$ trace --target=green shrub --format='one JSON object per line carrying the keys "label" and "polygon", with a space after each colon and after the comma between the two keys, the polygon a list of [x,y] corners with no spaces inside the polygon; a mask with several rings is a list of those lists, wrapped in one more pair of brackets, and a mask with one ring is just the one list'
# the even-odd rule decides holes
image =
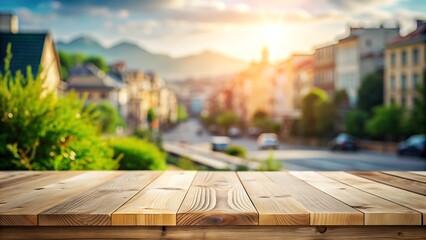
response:
{"label": "green shrub", "polygon": [[114,151],[114,157],[120,159],[120,165],[119,169],[132,170],[164,170],[166,167],[166,155],[155,145],[144,140],[139,139],[132,137],[128,138],[121,138],[111,139],[108,141],[109,145]]}
{"label": "green shrub", "polygon": [[259,168],[260,171],[277,171],[281,170],[282,166],[281,163],[276,160],[274,156],[272,150],[269,154],[268,158],[262,161],[261,160],[261,165]]}
{"label": "green shrub", "polygon": [[247,154],[247,151],[245,147],[235,145],[231,145],[226,149],[225,153],[229,155],[244,158],[246,158]]}
{"label": "green shrub", "polygon": [[99,127],[100,132],[108,134],[115,134],[118,127],[124,127],[125,123],[119,113],[117,108],[108,102],[101,102],[99,103],[92,103],[86,106],[85,108],[92,116],[94,120],[94,124]]}
{"label": "green shrub", "polygon": [[18,169],[41,170],[72,170],[95,169],[114,169],[118,168],[118,162],[112,159],[112,152],[97,134],[97,129],[93,126],[91,116],[83,108],[84,103],[76,94],[71,93],[59,98],[52,93],[47,91],[43,86],[44,80],[38,76],[34,79],[29,67],[25,76],[18,71],[14,76],[9,70],[9,64],[11,59],[10,44],[7,50],[4,72],[0,76],[0,169],[14,170]]}

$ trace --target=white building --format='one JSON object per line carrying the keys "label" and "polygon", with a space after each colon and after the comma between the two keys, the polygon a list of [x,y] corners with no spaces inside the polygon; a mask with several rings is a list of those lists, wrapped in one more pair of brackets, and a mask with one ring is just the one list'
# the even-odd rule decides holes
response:
{"label": "white building", "polygon": [[357,100],[357,93],[362,81],[363,77],[368,74],[376,71],[383,70],[384,64],[384,51],[386,44],[389,40],[399,36],[399,28],[385,28],[382,25],[378,28],[350,28],[349,36],[339,40],[337,46],[335,74],[335,89],[339,90],[343,89],[347,91],[350,103],[353,107]]}

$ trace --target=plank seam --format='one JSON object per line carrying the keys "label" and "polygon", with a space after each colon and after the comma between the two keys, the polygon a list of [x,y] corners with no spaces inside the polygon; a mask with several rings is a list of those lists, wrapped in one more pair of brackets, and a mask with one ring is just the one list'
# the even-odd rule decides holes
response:
{"label": "plank seam", "polygon": [[359,226],[368,226],[364,223],[366,222],[365,219],[366,218],[365,213],[356,208],[353,207],[339,199],[316,187],[308,182],[303,180],[292,174],[290,173],[292,172],[287,172],[292,176],[304,182],[318,190],[333,198],[338,201],[351,208],[363,214],[363,224]]}
{"label": "plank seam", "polygon": [[[421,219],[421,225],[423,225],[423,213],[419,211],[408,206],[403,205],[399,203],[383,197],[370,192],[368,192],[356,186],[350,185],[343,182],[337,179],[323,175],[323,173],[321,172],[317,172],[320,174],[325,177],[327,177],[331,179],[339,182],[345,185],[352,187],[369,194],[380,198],[393,203],[401,206],[412,210],[418,213],[422,216]],[[398,188],[388,185],[378,182],[375,183],[380,184],[397,189],[412,193],[413,192],[408,191]],[[369,179],[366,179],[374,182],[376,182]],[[353,175],[353,174],[346,172],[347,173]],[[355,175],[353,176],[360,177],[356,175]],[[418,195],[423,196],[423,195],[418,194]],[[418,193],[413,193],[416,194]]]}
{"label": "plank seam", "polygon": [[260,216],[259,212],[256,207],[254,203],[251,198],[250,194],[247,191],[238,173],[238,172],[235,171],[236,174],[238,179],[249,199],[252,205],[256,211],[257,215],[257,225],[260,226]]}

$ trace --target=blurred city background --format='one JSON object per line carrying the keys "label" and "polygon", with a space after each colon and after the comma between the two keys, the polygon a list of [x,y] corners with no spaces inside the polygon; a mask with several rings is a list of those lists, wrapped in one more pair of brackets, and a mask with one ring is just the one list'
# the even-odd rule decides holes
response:
{"label": "blurred city background", "polygon": [[279,1],[271,0],[227,1],[194,0],[120,1],[0,0],[0,170],[166,169],[205,170],[338,170],[352,171],[397,170],[421,171],[426,169],[426,2],[421,0],[321,0]]}

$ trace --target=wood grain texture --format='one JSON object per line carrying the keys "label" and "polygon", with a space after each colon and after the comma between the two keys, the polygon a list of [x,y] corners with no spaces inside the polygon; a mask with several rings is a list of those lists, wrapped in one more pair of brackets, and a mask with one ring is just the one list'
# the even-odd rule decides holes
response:
{"label": "wood grain texture", "polygon": [[258,225],[258,214],[250,199],[244,189],[235,172],[198,172],[178,212],[177,219],[177,225]]}
{"label": "wood grain texture", "polygon": [[4,239],[147,239],[178,240],[182,239],[186,240],[190,239],[199,240],[203,239],[208,240],[239,240],[244,239],[281,240],[286,239],[309,240],[339,240],[346,239],[350,240],[369,239],[413,239],[422,240],[426,239],[426,228],[419,226],[388,226],[338,227],[330,226],[326,228],[322,228],[326,232],[320,233],[321,228],[307,226],[223,226],[219,227],[215,226],[191,226],[155,227],[134,227],[105,226],[101,227],[6,227],[0,228],[0,236]]}
{"label": "wood grain texture", "polygon": [[254,205],[259,215],[259,225],[309,225],[309,212],[286,191],[271,180],[262,172],[239,172],[238,175],[246,191]]}
{"label": "wood grain texture", "polygon": [[378,172],[349,172],[356,175],[362,177],[378,182],[382,183],[399,188],[416,193],[424,195],[426,195],[426,183],[419,182],[410,180],[403,178],[382,173]]}
{"label": "wood grain texture", "polygon": [[89,189],[105,182],[117,176],[122,174],[122,172],[112,171],[106,171],[102,172],[94,171],[85,173],[57,182],[47,185],[44,187],[35,189],[6,200],[0,206],[0,226],[33,226],[38,224],[37,215],[41,212],[65,201],[70,198],[75,196]]}
{"label": "wood grain texture", "polygon": [[26,181],[30,181],[30,180],[38,178],[47,173],[48,172],[34,171],[20,171],[14,172],[16,171],[13,171],[9,172],[2,172],[2,175],[0,175],[0,189],[14,185]]}
{"label": "wood grain texture", "polygon": [[112,225],[146,225],[155,226],[176,225],[176,214],[195,176],[195,172],[191,171],[175,171],[171,172],[165,172],[116,211],[112,214]]}
{"label": "wood grain texture", "polygon": [[4,201],[8,199],[13,198],[18,195],[36,189],[41,188],[52,183],[57,182],[83,173],[85,172],[79,171],[66,171],[59,174],[53,171],[49,171],[40,175],[39,177],[7,186],[0,188],[0,205]]}
{"label": "wood grain texture", "polygon": [[423,219],[423,225],[426,221],[426,196],[421,195],[390,186],[360,177],[344,172],[321,172],[321,174],[325,176],[354,187],[366,192],[373,194],[380,197],[391,201],[422,213]]}
{"label": "wood grain texture", "polygon": [[124,174],[103,184],[51,208],[44,211],[39,214],[39,226],[92,226],[111,225],[111,214],[160,175],[160,172],[150,171],[132,171]]}
{"label": "wood grain texture", "polygon": [[0,235],[1,239],[33,239],[37,240],[42,239],[69,239],[67,240],[74,239],[78,240],[85,239],[119,239],[144,239],[148,240],[157,239],[161,239],[164,234],[161,227],[130,227],[108,226],[89,227],[87,226],[59,226],[55,227],[51,226],[46,226],[40,227],[4,227],[0,228]]}
{"label": "wood grain texture", "polygon": [[317,188],[352,207],[364,213],[364,225],[421,225],[422,217],[420,213],[384,199],[360,190],[332,179],[326,177],[316,172],[289,172],[293,175]]}
{"label": "wood grain texture", "polygon": [[286,172],[266,172],[265,174],[277,184],[283,188],[306,209],[310,212],[310,225],[320,225],[324,226],[331,225],[364,225],[364,217],[363,213],[349,206],[329,195],[323,192]]}
{"label": "wood grain texture", "polygon": [[340,240],[381,239],[420,239],[424,240],[426,235],[426,229],[422,226],[380,226],[336,227],[332,226],[321,229],[326,230],[322,234],[317,227],[302,226],[298,227],[292,226],[225,226],[218,227],[208,226],[192,226],[180,227],[166,227],[163,239],[172,239],[176,240],[183,239],[192,239],[219,240],[217,239],[236,240],[248,239],[275,240],[291,239],[304,240]]}
{"label": "wood grain texture", "polygon": [[390,175],[396,176],[401,178],[405,178],[406,179],[420,182],[425,183],[426,183],[426,175],[421,175],[409,172],[395,171],[381,171],[384,173]]}

